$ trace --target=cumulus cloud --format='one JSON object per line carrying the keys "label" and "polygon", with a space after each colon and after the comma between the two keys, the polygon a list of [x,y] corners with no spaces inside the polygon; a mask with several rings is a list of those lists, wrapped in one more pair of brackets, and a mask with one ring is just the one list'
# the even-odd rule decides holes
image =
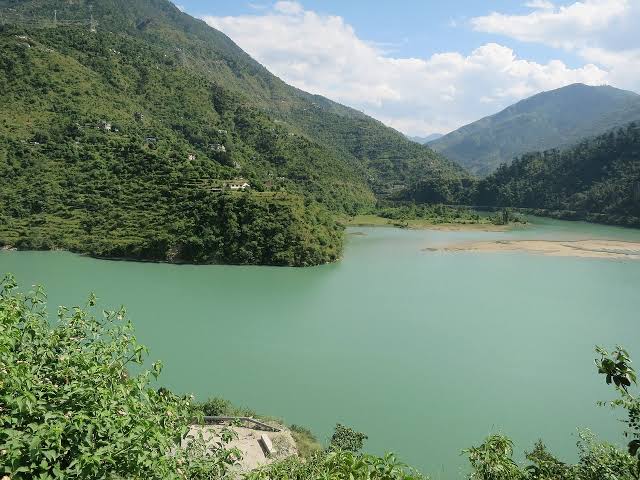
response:
{"label": "cumulus cloud", "polygon": [[609,70],[611,81],[620,86],[635,89],[640,88],[640,57],[638,53],[640,46],[640,29],[637,22],[640,17],[640,2],[636,0],[587,0],[575,2],[565,6],[558,6],[545,0],[537,0],[525,4],[535,10],[525,15],[509,15],[496,12],[472,19],[471,24],[476,31],[503,35],[522,41],[542,44],[576,53],[586,61],[595,63]]}
{"label": "cumulus cloud", "polygon": [[[591,64],[572,69],[559,60],[538,63],[519,58],[511,48],[495,43],[488,43],[468,52],[442,52],[427,58],[398,58],[383,47],[361,39],[350,25],[340,16],[322,15],[306,9],[298,2],[282,1],[263,14],[226,17],[204,16],[204,21],[228,35],[250,54],[287,82],[312,93],[317,93],[359,109],[406,133],[415,134],[450,131],[485,115],[491,114],[520,99],[539,92],[578,82],[593,84],[609,83],[609,74],[605,69]],[[544,2],[536,1],[539,9],[546,8]]]}

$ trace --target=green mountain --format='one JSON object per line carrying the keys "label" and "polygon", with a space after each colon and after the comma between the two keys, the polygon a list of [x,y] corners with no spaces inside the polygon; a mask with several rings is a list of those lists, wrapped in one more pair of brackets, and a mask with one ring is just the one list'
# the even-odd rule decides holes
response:
{"label": "green mountain", "polygon": [[[306,265],[335,260],[340,254],[343,236],[328,212],[354,213],[373,205],[377,196],[387,196],[417,178],[444,178],[466,176],[461,168],[362,113],[286,85],[236,46],[228,37],[185,14],[167,0],[0,0],[0,195],[0,243],[27,248],[65,248],[97,255],[179,261]],[[253,193],[225,192],[233,179],[251,184]]]}
{"label": "green mountain", "polygon": [[509,206],[539,209],[541,214],[562,218],[583,219],[599,222],[640,227],[640,127],[633,123],[625,128],[586,140],[564,151],[554,150],[526,154],[509,165],[503,165],[496,172],[479,182],[476,192],[475,204],[490,206]]}
{"label": "green mountain", "polygon": [[467,168],[475,174],[486,175],[502,164],[511,162],[513,158],[528,152],[568,147],[588,137],[598,135],[640,119],[640,95],[608,86],[593,87],[580,84],[574,84],[557,90],[541,93],[518,103],[498,113],[475,122],[430,143],[430,147]]}

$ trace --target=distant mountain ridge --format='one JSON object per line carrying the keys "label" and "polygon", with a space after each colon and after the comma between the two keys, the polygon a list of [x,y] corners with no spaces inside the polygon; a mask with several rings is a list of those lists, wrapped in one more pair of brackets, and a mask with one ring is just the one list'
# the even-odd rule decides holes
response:
{"label": "distant mountain ridge", "polygon": [[508,165],[503,164],[493,173],[482,179],[475,178],[463,181],[435,182],[430,179],[418,182],[410,189],[402,193],[401,198],[406,201],[431,203],[443,197],[455,199],[453,203],[503,209],[509,207],[526,209],[527,213],[564,219],[578,220],[640,228],[640,124],[634,122],[598,136],[588,138],[568,148],[526,153]]}
{"label": "distant mountain ridge", "polygon": [[503,163],[509,163],[516,157],[528,152],[569,147],[588,137],[598,135],[640,119],[640,94],[607,86],[589,86],[581,84],[574,84],[555,90],[541,93],[519,102],[494,115],[487,117],[465,126],[430,143],[430,147],[476,174],[483,175],[490,173]]}
{"label": "distant mountain ridge", "polygon": [[444,136],[444,134],[436,133],[434,133],[429,135],[422,137],[424,136],[408,136],[409,139],[415,142],[425,145],[440,138]]}
{"label": "distant mountain ridge", "polygon": [[503,207],[507,206],[540,209],[542,214],[569,219],[583,219],[603,223],[640,227],[640,124],[632,123],[626,126],[602,135],[587,139],[566,150],[555,150],[525,154],[508,166],[503,165],[495,172],[478,183],[475,204],[479,205]]}

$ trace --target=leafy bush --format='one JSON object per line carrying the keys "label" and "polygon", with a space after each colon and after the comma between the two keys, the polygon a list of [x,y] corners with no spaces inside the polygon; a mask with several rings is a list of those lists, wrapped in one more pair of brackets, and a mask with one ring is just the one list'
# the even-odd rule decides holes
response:
{"label": "leafy bush", "polygon": [[625,437],[630,438],[628,445],[628,454],[634,458],[636,463],[634,467],[636,478],[640,478],[640,399],[629,390],[637,383],[637,375],[631,364],[632,362],[629,353],[621,347],[617,347],[611,354],[600,346],[596,350],[600,354],[600,358],[596,361],[598,372],[606,377],[606,383],[615,387],[620,397],[609,404],[614,407],[623,408],[627,413]]}
{"label": "leafy bush", "polygon": [[315,480],[320,479],[343,480],[420,480],[425,479],[421,474],[397,461],[396,457],[392,455],[381,457],[339,450],[318,453],[311,460],[303,461],[297,458],[291,458],[253,472],[246,476],[245,480]]}
{"label": "leafy bush", "polygon": [[368,437],[364,433],[358,432],[341,424],[337,424],[330,442],[330,450],[341,450],[349,452],[358,452],[363,448],[364,442]]}
{"label": "leafy bush", "polygon": [[174,478],[218,478],[233,460],[230,454],[222,449],[212,453],[195,440],[185,449],[178,448],[188,430],[190,421],[190,399],[174,395],[165,389],[155,390],[149,384],[161,373],[161,363],[154,363],[150,371],[141,371],[147,349],[136,341],[131,323],[126,318],[124,310],[105,312],[100,316],[94,316],[95,296],[88,301],[88,309],[59,307],[57,322],[48,323],[44,291],[38,289],[26,295],[16,294],[16,283],[8,276],[1,284],[0,307],[0,473],[15,479],[85,479],[130,478],[165,479]]}
{"label": "leafy bush", "polygon": [[538,441],[535,445],[534,449],[526,455],[527,460],[532,464],[526,467],[526,471],[530,480],[558,480],[571,478],[572,473],[571,468],[556,458],[549,452],[542,441]]}
{"label": "leafy bush", "polygon": [[473,472],[470,478],[474,480],[516,480],[524,477],[513,459],[513,444],[511,440],[505,436],[500,434],[493,434],[486,439],[485,442],[478,447],[472,447],[464,451],[468,456],[473,470]]}
{"label": "leafy bush", "polygon": [[230,401],[220,397],[216,397],[208,399],[204,402],[194,404],[194,407],[205,416],[223,416],[246,417],[258,418],[258,414],[254,410],[244,407],[238,407],[234,405]]}
{"label": "leafy bush", "polygon": [[469,457],[472,468],[471,479],[478,480],[637,480],[640,476],[640,451],[640,400],[629,391],[636,382],[636,374],[631,365],[631,360],[627,351],[618,346],[611,354],[599,346],[596,350],[600,357],[596,362],[599,374],[605,375],[607,384],[613,385],[620,394],[620,398],[609,403],[613,406],[625,409],[628,415],[626,436],[631,438],[626,452],[609,443],[597,441],[595,435],[587,430],[579,432],[578,450],[580,459],[576,465],[568,465],[560,461],[549,452],[541,441],[536,444],[533,451],[526,455],[530,464],[523,469],[513,461],[513,445],[510,439],[502,435],[495,434],[488,437],[482,445],[464,451]]}

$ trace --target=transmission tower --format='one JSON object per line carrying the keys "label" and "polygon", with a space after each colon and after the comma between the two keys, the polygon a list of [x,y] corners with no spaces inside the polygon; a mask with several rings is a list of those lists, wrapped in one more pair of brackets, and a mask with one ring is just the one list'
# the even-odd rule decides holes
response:
{"label": "transmission tower", "polygon": [[54,10],[54,17],[53,26],[56,27],[57,27],[57,10]]}
{"label": "transmission tower", "polygon": [[93,16],[93,5],[90,5],[90,13],[91,11],[90,18],[90,32],[95,33],[97,31]]}

